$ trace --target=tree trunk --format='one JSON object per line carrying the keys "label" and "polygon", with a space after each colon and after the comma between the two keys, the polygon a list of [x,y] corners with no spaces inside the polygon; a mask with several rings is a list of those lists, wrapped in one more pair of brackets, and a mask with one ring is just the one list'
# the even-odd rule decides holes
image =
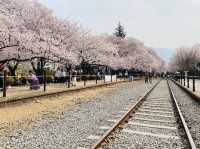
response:
{"label": "tree trunk", "polygon": [[19,62],[16,62],[13,67],[8,61],[7,66],[11,75],[12,76],[16,76],[16,71],[18,67]]}
{"label": "tree trunk", "polygon": [[40,83],[44,82],[43,81],[43,70],[46,63],[44,59],[42,58],[37,61],[37,66],[35,66],[33,61],[31,61],[31,63],[33,70],[38,78],[39,78]]}

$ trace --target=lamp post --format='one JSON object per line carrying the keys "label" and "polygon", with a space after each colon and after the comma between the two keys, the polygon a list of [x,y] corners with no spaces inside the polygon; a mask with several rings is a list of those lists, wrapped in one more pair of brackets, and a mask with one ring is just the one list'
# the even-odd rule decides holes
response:
{"label": "lamp post", "polygon": [[46,75],[46,68],[43,68],[43,91],[46,92],[46,78],[47,80]]}

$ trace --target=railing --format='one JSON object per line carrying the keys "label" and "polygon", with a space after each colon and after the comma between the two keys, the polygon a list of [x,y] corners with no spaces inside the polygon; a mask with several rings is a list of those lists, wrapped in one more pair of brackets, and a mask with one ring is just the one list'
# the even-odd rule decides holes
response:
{"label": "railing", "polygon": [[188,88],[189,90],[190,88],[193,92],[200,91],[200,90],[198,90],[200,86],[200,76],[193,76],[179,75],[172,75],[171,77],[176,81],[178,82],[182,85]]}
{"label": "railing", "polygon": [[112,82],[116,82],[126,80],[132,81],[133,80],[133,76],[127,76],[107,75],[68,75],[61,77],[57,77],[54,75],[47,75],[45,74],[41,76],[36,76],[38,81],[39,82],[31,82],[31,77],[29,76],[7,76],[7,74],[5,71],[4,76],[0,76],[0,97],[5,97],[22,96],[25,94],[31,94],[31,93],[35,94],[38,92],[48,92],[64,90],[68,88],[83,87],[92,85],[103,84]]}

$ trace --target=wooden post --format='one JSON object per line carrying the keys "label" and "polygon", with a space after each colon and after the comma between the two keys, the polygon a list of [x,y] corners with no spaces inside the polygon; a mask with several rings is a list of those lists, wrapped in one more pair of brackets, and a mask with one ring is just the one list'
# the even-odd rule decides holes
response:
{"label": "wooden post", "polygon": [[104,84],[106,82],[105,79],[105,73],[104,76]]}
{"label": "wooden post", "polygon": [[187,76],[187,87],[189,88],[190,87],[189,84],[189,76]]}
{"label": "wooden post", "polygon": [[182,84],[182,73],[181,72],[180,77],[181,81],[180,79],[181,82],[181,86]]}
{"label": "wooden post", "polygon": [[117,74],[116,76],[116,83],[117,81]]}
{"label": "wooden post", "polygon": [[195,76],[193,76],[193,92],[195,92]]}
{"label": "wooden post", "polygon": [[84,86],[86,86],[86,74],[84,77]]}
{"label": "wooden post", "polygon": [[70,88],[71,80],[71,70],[69,70],[69,77],[68,84],[68,88]]}
{"label": "wooden post", "polygon": [[111,76],[111,83],[113,81],[112,78],[112,73]]}
{"label": "wooden post", "polygon": [[43,80],[44,88],[44,92],[46,92],[46,69],[43,69]]}
{"label": "wooden post", "polygon": [[3,97],[6,97],[6,93],[7,85],[7,72],[8,71],[4,70],[4,74],[3,83]]}

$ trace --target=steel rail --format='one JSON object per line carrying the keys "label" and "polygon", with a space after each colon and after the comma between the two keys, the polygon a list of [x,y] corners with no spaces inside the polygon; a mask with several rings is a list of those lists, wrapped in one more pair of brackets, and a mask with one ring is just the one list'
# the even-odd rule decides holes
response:
{"label": "steel rail", "polygon": [[197,149],[193,139],[190,132],[186,122],[181,111],[175,96],[170,84],[169,83],[168,79],[167,81],[168,87],[172,98],[174,102],[180,118],[183,126],[184,128],[184,130],[187,136],[187,138],[189,142],[191,149]]}
{"label": "steel rail", "polygon": [[121,120],[119,120],[111,127],[109,127],[111,128],[107,130],[104,134],[91,148],[92,149],[96,149],[101,146],[102,143],[107,139],[110,134],[116,130],[116,128],[117,128],[129,119],[130,116],[131,118],[131,114],[136,111],[139,106],[144,102],[147,97],[154,89],[160,82],[162,80],[159,80],[150,90],[146,92],[144,96],[140,97],[136,103],[119,119]]}
{"label": "steel rail", "polygon": [[58,91],[54,91],[45,93],[44,91],[44,93],[40,93],[32,95],[25,95],[22,97],[18,96],[20,97],[15,96],[17,97],[6,97],[4,100],[4,97],[0,97],[0,99],[3,99],[1,100],[0,101],[0,108],[11,105],[13,105],[26,102],[33,101],[37,99],[37,98],[50,97],[51,97],[63,94],[72,93],[82,91],[89,89],[104,87],[113,85],[121,83],[125,83],[129,81],[120,81],[118,82],[112,82],[99,84],[84,86],[86,87],[81,87],[66,89],[62,89]]}

